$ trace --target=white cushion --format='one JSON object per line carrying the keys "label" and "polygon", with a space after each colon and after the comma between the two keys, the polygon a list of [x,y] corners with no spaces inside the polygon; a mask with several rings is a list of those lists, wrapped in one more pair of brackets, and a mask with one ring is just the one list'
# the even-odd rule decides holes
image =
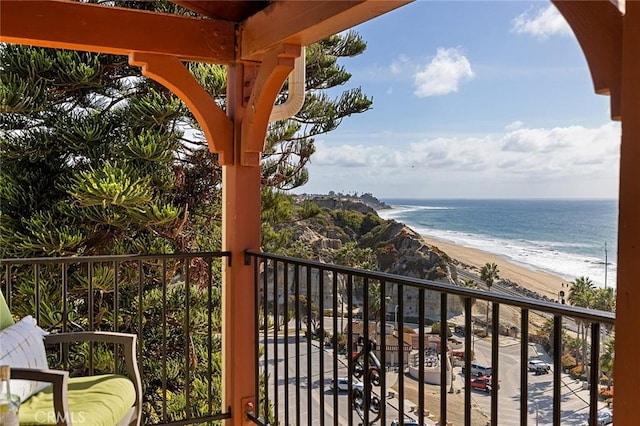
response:
{"label": "white cushion", "polygon": [[[48,333],[38,327],[34,318],[30,316],[27,316],[18,322],[0,331],[0,365],[6,365],[17,368],[48,369],[47,361],[43,337]],[[29,398],[30,396],[39,392],[51,385],[45,382],[38,382],[12,379],[10,384],[11,388],[11,393],[19,396],[22,402]]]}

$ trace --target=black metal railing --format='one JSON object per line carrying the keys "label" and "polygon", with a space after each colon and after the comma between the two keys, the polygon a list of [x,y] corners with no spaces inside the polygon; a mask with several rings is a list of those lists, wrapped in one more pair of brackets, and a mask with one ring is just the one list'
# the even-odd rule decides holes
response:
{"label": "black metal railing", "polygon": [[[1,289],[14,316],[32,315],[41,327],[56,332],[101,330],[133,333],[138,335],[138,359],[143,387],[143,424],[194,424],[230,418],[230,414],[221,407],[221,267],[227,252],[164,255],[134,256],[106,256],[20,259],[2,259]],[[122,372],[119,349],[94,345],[47,349],[51,368],[58,366],[78,374]]]}
{"label": "black metal railing", "polygon": [[[363,424],[402,425],[413,421],[419,424],[534,424],[597,424],[599,402],[598,393],[601,332],[612,336],[615,314],[573,307],[553,302],[350,268],[252,251],[247,251],[246,262],[254,265],[256,285],[256,366],[258,405],[250,417],[256,424],[287,425]],[[589,380],[583,384],[570,379],[562,369],[563,335],[574,335],[577,322],[590,328],[590,355],[581,361],[590,370]],[[533,376],[528,363],[534,350],[541,350],[536,356],[551,363],[550,375]],[[491,377],[475,378],[480,367],[475,365],[474,357],[485,364]],[[462,373],[456,373],[454,345],[460,345],[457,355],[462,354]],[[450,333],[450,320],[456,317],[458,335]],[[471,316],[480,309],[485,309],[489,323],[483,324],[484,315]],[[439,332],[428,335],[434,321],[440,323]],[[479,338],[474,335],[487,330],[487,337]],[[483,388],[487,393],[474,392]]]}

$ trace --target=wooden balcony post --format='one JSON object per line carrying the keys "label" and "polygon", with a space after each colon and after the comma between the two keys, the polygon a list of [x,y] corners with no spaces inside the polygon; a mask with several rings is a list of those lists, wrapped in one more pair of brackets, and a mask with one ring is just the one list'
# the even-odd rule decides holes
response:
{"label": "wooden balcony post", "polygon": [[254,280],[253,265],[245,265],[243,252],[247,249],[258,249],[260,245],[260,171],[259,162],[252,165],[243,165],[238,161],[242,144],[241,120],[244,114],[243,99],[244,68],[241,63],[228,67],[227,76],[227,113],[233,121],[234,162],[223,166],[223,250],[231,251],[232,263],[223,269],[223,403],[231,409],[233,425],[249,425],[246,415],[249,403],[256,407],[255,349],[256,345],[254,319],[256,307],[254,293]]}
{"label": "wooden balcony post", "polygon": [[640,2],[627,1],[624,21],[622,55],[622,96],[621,100],[622,122],[622,135],[620,169],[619,208],[617,292],[615,364],[614,369],[615,390],[614,403],[615,425],[628,425],[637,424],[638,383],[640,383],[640,370],[638,366],[638,354],[640,350],[640,282],[638,276],[638,262],[640,258],[640,173],[638,167],[640,163],[640,78]]}
{"label": "wooden balcony post", "polygon": [[255,318],[256,310],[254,265],[244,263],[244,251],[250,249],[259,249],[261,240],[261,175],[260,160],[265,140],[270,115],[282,84],[293,68],[295,57],[300,55],[301,49],[300,45],[283,45],[267,53],[260,64],[245,65],[239,62],[227,68],[227,113],[233,124],[233,161],[223,165],[223,250],[231,252],[232,264],[225,267],[223,278],[223,387],[223,400],[226,406],[231,408],[233,425],[249,425],[247,414],[257,408],[256,381],[256,329]]}

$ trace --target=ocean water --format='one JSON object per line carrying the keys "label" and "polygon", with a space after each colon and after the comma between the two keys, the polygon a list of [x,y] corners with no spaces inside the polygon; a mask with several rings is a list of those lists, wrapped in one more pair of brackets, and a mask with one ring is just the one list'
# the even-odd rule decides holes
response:
{"label": "ocean water", "polygon": [[[431,200],[409,199],[382,199],[393,208],[379,211],[381,217],[395,220],[404,223],[419,233],[467,247],[475,248],[505,257],[515,263],[534,269],[547,271],[571,281],[580,276],[588,276],[598,287],[606,285],[615,287],[617,262],[617,200]],[[605,255],[608,262],[605,269]]]}

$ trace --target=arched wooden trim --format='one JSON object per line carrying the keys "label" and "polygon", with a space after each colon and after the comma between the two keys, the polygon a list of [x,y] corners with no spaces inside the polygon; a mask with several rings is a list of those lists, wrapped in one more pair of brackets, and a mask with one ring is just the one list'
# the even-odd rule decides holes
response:
{"label": "arched wooden trim", "polygon": [[251,93],[248,100],[241,128],[243,145],[241,149],[241,164],[254,166],[259,164],[260,154],[263,150],[265,137],[271,112],[279,92],[285,80],[294,67],[294,59],[301,55],[301,46],[288,44],[272,50],[266,54],[259,68],[258,74],[253,83]]}
{"label": "arched wooden trim", "polygon": [[141,66],[143,74],[159,82],[181,98],[194,115],[205,135],[211,152],[218,153],[219,164],[229,164],[233,161],[232,142],[232,122],[222,110],[179,60],[173,56],[134,52],[128,57],[131,65]]}
{"label": "arched wooden trim", "polygon": [[235,59],[235,23],[214,20],[103,6],[72,1],[2,0],[0,7],[0,41],[8,43],[25,44],[43,47],[70,49],[113,54],[127,55],[134,51],[172,55],[184,60],[213,63],[232,63]]}
{"label": "arched wooden trim", "polygon": [[572,29],[585,55],[591,74],[594,85],[595,92],[599,94],[607,94],[611,96],[611,117],[615,120],[621,120],[621,106],[620,102],[621,88],[622,44],[623,16],[617,7],[608,0],[592,0],[588,1],[578,0],[551,0],[564,17]]}

